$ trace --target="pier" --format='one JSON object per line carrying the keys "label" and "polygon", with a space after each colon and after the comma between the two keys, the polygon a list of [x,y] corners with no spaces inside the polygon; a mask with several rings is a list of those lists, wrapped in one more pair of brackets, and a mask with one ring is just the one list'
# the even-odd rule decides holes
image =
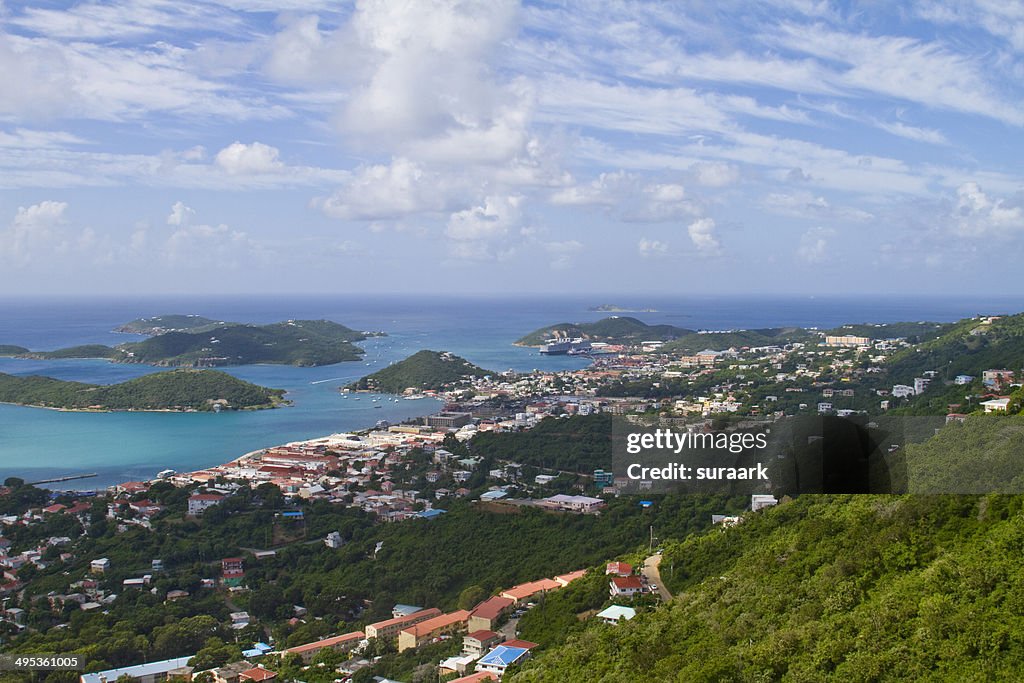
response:
{"label": "pier", "polygon": [[41,484],[62,482],[80,479],[91,478],[99,475],[96,473],[88,473],[84,474],[69,475],[60,477],[28,482],[29,485],[37,485]]}

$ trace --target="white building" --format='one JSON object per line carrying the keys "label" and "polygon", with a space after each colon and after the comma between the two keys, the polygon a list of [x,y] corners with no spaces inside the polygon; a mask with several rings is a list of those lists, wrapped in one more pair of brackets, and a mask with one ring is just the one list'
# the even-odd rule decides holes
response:
{"label": "white building", "polygon": [[335,549],[342,547],[344,542],[339,532],[335,531],[329,533],[324,540],[325,545],[330,548]]}
{"label": "white building", "polygon": [[915,387],[907,385],[894,385],[891,392],[892,396],[900,398],[916,395]]}
{"label": "white building", "polygon": [[998,399],[993,399],[985,401],[980,404],[984,409],[984,413],[1005,412],[1009,403],[1010,398],[1000,398]]}
{"label": "white building", "polygon": [[763,508],[774,506],[778,504],[778,500],[774,496],[770,495],[755,494],[751,496],[751,510],[755,512]]}
{"label": "white building", "polygon": [[604,500],[586,496],[560,494],[544,499],[545,503],[560,509],[578,512],[592,512],[604,507],[606,504]]}
{"label": "white building", "polygon": [[197,516],[201,514],[208,508],[218,504],[224,500],[225,496],[219,494],[209,493],[197,493],[189,497],[188,502],[188,516]]}
{"label": "white building", "polygon": [[636,610],[630,607],[616,605],[612,605],[595,615],[595,617],[610,625],[616,625],[620,623],[620,620],[630,620],[636,616]]}

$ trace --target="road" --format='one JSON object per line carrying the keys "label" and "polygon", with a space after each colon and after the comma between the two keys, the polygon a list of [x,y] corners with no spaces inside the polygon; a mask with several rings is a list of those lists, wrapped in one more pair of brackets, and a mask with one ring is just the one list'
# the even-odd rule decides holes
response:
{"label": "road", "polygon": [[660,575],[659,566],[663,556],[656,554],[646,558],[641,571],[642,575],[647,578],[648,582],[658,585],[658,592],[663,602],[671,600],[672,596],[666,587]]}

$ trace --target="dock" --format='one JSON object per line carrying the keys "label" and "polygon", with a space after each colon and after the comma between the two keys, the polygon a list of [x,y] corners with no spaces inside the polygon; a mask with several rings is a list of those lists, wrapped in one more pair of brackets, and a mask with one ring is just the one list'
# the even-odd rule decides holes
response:
{"label": "dock", "polygon": [[83,474],[69,475],[60,477],[28,482],[29,485],[36,485],[50,483],[55,483],[81,479],[97,477],[98,473],[87,473]]}

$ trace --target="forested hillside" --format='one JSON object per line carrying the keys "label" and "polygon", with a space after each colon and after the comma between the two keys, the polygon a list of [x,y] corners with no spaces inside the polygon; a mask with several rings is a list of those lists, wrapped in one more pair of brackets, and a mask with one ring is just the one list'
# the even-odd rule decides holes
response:
{"label": "forested hillside", "polygon": [[508,680],[514,683],[553,681],[605,682],[632,681],[756,681],[1017,680],[1024,667],[1024,570],[1019,559],[1024,542],[1024,497],[994,496],[805,496],[752,515],[736,528],[715,530],[666,547],[661,575],[677,596],[671,603],[612,628],[593,622],[562,645],[543,653]]}
{"label": "forested hillside", "polygon": [[474,453],[483,454],[496,459],[534,466],[587,474],[598,468],[607,469],[612,466],[612,447],[611,443],[612,423],[611,416],[605,413],[586,416],[574,416],[566,419],[546,418],[530,430],[515,433],[481,432],[476,435],[471,443]]}

